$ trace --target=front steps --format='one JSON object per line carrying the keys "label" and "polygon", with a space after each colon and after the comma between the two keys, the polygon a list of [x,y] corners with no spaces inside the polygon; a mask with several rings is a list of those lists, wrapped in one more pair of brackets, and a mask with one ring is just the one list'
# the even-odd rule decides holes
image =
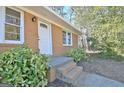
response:
{"label": "front steps", "polygon": [[[57,78],[61,80],[72,84],[73,86],[74,81],[79,77],[83,70],[83,68],[78,66],[77,66],[75,62],[73,62],[73,59],[69,57],[55,57],[55,58],[50,61],[52,62],[49,62],[49,66],[51,67],[51,72],[53,72],[53,68],[55,72],[50,74],[52,75],[51,76],[53,79],[49,81],[54,81],[55,79],[53,76],[53,75]],[[53,74],[57,73],[56,74],[56,75]]]}
{"label": "front steps", "polygon": [[56,75],[57,78],[66,82],[73,84],[75,80],[79,77],[82,72],[83,68],[76,65],[76,63],[75,63],[71,61],[71,62],[66,63],[61,65],[62,66],[57,67],[56,70],[57,74]]}
{"label": "front steps", "polygon": [[[72,69],[72,70],[67,73],[67,75],[65,75],[65,77],[72,81],[72,82],[76,80],[78,78],[82,71],[82,68],[80,67],[76,67]],[[71,82],[70,81],[70,83],[71,83]]]}
{"label": "front steps", "polygon": [[65,64],[64,64],[59,67],[57,67],[57,70],[63,74],[63,75],[67,75],[65,74],[67,73],[72,70],[72,69],[76,67],[76,64],[73,62],[69,62]]}
{"label": "front steps", "polygon": [[76,63],[74,63],[72,58],[64,57],[58,57],[54,59],[50,62],[49,63],[50,69],[51,69],[50,73],[51,81],[49,82],[52,82],[57,78],[61,80],[71,84],[72,86],[77,87],[124,87],[124,84],[115,80],[110,79],[96,74],[92,74],[87,72],[84,72],[82,67],[77,66]]}

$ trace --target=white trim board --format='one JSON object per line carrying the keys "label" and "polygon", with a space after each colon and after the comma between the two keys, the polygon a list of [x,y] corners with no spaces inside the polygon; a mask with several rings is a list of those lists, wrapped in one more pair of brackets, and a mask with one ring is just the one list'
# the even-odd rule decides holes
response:
{"label": "white trim board", "polygon": [[[39,14],[24,7],[20,6],[16,7],[24,11],[32,14],[38,17],[47,21],[60,27],[63,29],[64,29],[73,33],[79,35],[80,32],[80,34],[83,33],[78,31],[78,32],[74,32],[74,29],[73,31],[61,25],[60,25],[57,23],[51,20],[50,20]],[[63,22],[65,22],[70,25],[70,26],[73,26],[71,25],[70,24],[70,23],[67,22],[63,19],[62,18],[60,18],[65,21]],[[74,26],[73,28],[77,30]],[[45,8],[45,7],[44,6],[44,8]],[[47,8],[46,7],[46,9],[47,9]],[[49,10],[48,9],[48,11],[49,11]],[[56,15],[57,15],[57,14],[56,13]]]}
{"label": "white trim board", "polygon": [[[66,44],[63,44],[63,46],[73,46],[73,36],[71,32],[65,31],[64,32],[66,32]],[[68,34],[69,32],[71,35],[71,44],[68,44],[68,37],[69,39]],[[61,33],[63,34],[63,32]]]}
{"label": "white trim board", "polygon": [[5,11],[6,7],[1,6],[0,9],[0,16],[1,14],[0,19],[0,28],[1,32],[0,36],[1,38],[0,39],[0,43],[5,44],[23,44],[24,42],[24,12],[18,9],[11,7],[7,7],[18,12],[20,12],[21,16],[20,21],[21,19],[20,23],[21,21],[20,26],[20,41],[12,40],[5,40]]}

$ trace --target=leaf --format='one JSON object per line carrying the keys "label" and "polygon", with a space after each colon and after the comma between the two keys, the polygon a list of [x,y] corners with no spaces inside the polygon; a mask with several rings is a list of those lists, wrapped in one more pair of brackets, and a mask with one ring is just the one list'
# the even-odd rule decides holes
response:
{"label": "leaf", "polygon": [[[27,48],[23,47],[17,47],[19,48],[14,48],[1,54],[0,55],[0,71],[3,78],[4,76],[3,82],[5,82],[9,84],[12,84],[14,86],[42,86],[42,83],[40,83],[41,80],[46,80],[47,78],[46,79],[46,75],[48,68],[47,70],[46,60],[47,62],[47,57],[44,55],[42,55],[34,53],[33,52],[30,48],[26,47]],[[42,76],[42,79],[41,78]]]}

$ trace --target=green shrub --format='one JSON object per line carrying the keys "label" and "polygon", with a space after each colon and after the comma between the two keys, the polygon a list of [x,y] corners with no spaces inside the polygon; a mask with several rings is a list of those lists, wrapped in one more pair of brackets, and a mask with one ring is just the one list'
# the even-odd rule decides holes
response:
{"label": "green shrub", "polygon": [[81,61],[82,59],[86,59],[87,58],[86,53],[83,49],[79,48],[75,48],[77,49],[72,49],[66,54],[69,56],[73,57],[74,61],[77,62]]}
{"label": "green shrub", "polygon": [[114,58],[117,54],[115,51],[109,48],[107,48],[101,52],[101,57],[106,58]]}
{"label": "green shrub", "polygon": [[113,59],[118,61],[122,61],[124,58],[123,56],[119,55],[118,54],[116,51],[113,50],[115,49],[107,48],[104,50],[103,50],[99,56],[106,59]]}
{"label": "green shrub", "polygon": [[42,87],[47,85],[48,80],[47,79],[47,73],[48,69],[47,62],[47,57],[44,55],[33,53],[33,52],[30,48],[26,47],[17,47],[19,48],[15,48],[1,54],[0,55],[0,76],[4,77],[3,78],[1,82],[4,83],[11,84],[13,86],[22,86],[20,87],[27,86],[33,87],[36,86],[42,86]]}

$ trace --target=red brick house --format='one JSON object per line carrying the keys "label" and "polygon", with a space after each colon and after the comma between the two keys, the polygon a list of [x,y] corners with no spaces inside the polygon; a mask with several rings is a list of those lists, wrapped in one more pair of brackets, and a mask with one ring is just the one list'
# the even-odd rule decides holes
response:
{"label": "red brick house", "polygon": [[74,48],[78,48],[78,35],[81,34],[80,30],[79,30],[72,25],[66,21],[61,17],[47,7],[39,6],[29,6],[15,7],[17,6],[9,7],[5,7],[1,6],[0,9],[0,51],[4,51],[18,46],[18,45],[22,45],[25,43],[31,48],[32,48],[34,52],[38,52],[39,51],[40,53],[45,54],[57,56],[61,55],[68,51],[69,49]]}

